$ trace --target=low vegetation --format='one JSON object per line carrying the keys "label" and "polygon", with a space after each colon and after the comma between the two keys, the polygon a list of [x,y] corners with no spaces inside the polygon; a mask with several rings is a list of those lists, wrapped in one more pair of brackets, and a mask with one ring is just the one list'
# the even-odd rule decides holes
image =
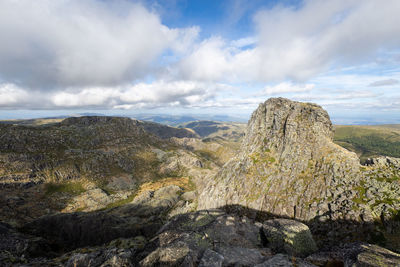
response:
{"label": "low vegetation", "polygon": [[84,188],[82,183],[80,182],[68,182],[56,183],[53,182],[45,184],[45,189],[46,195],[51,195],[55,193],[67,193],[73,195],[78,195],[84,192],[85,192],[85,188]]}
{"label": "low vegetation", "polygon": [[392,125],[384,126],[335,126],[335,132],[334,141],[345,148],[358,154],[362,163],[366,161],[367,158],[383,155],[383,156],[400,157],[400,130]]}

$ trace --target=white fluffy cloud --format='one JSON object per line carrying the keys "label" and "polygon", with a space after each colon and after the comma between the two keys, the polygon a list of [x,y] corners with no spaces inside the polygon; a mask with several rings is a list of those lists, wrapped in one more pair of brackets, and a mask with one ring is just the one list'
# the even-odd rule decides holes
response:
{"label": "white fluffy cloud", "polygon": [[[204,41],[194,49],[192,53],[182,60],[179,69],[182,76],[186,78],[206,80],[258,82],[278,82],[284,80],[304,81],[327,70],[334,65],[343,66],[362,63],[368,61],[383,49],[397,49],[400,45],[400,17],[397,13],[400,8],[400,1],[394,0],[381,1],[375,0],[358,1],[354,0],[341,0],[327,1],[318,0],[314,1],[305,1],[303,6],[298,9],[280,6],[271,9],[258,12],[255,16],[254,20],[258,30],[258,37],[254,39],[250,38],[253,47],[245,49],[237,49],[234,41],[230,42],[214,37]],[[241,44],[245,38],[237,42]]]}
{"label": "white fluffy cloud", "polygon": [[23,90],[20,88],[12,84],[0,84],[0,107],[7,107],[15,105],[19,105],[25,103],[28,99],[29,98],[28,93]]}
{"label": "white fluffy cloud", "polygon": [[118,109],[145,108],[164,107],[169,106],[190,107],[197,106],[203,102],[213,99],[218,91],[227,90],[229,86],[222,84],[213,84],[190,81],[174,81],[170,82],[160,81],[150,83],[139,83],[135,85],[129,85],[113,87],[87,87],[78,89],[74,88],[66,90],[44,93],[40,93],[39,97],[32,97],[29,92],[11,84],[0,84],[0,107],[17,107],[29,103],[29,108],[62,108],[113,108]]}
{"label": "white fluffy cloud", "polygon": [[181,51],[187,48],[198,33],[198,28],[178,29],[170,29],[162,24],[158,15],[149,11],[139,4],[131,3],[127,1],[66,0],[40,0],[36,1],[26,0],[1,0],[0,6],[0,79],[27,87],[46,88],[58,88],[68,86],[102,85],[119,84],[146,75],[153,61],[164,51],[170,48]]}

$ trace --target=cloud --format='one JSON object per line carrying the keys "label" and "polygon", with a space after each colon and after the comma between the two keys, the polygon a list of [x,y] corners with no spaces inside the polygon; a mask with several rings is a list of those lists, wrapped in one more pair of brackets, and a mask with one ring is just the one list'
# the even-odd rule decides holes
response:
{"label": "cloud", "polygon": [[262,90],[261,94],[266,95],[275,95],[291,93],[302,92],[308,92],[315,88],[315,84],[310,84],[298,85],[291,83],[287,82],[283,82],[278,84],[274,86],[268,86],[263,90]]}
{"label": "cloud", "polygon": [[170,29],[162,24],[158,15],[147,10],[142,5],[121,0],[103,1],[89,0],[85,1],[73,0],[66,1],[60,0],[40,0],[36,1],[24,0],[15,1],[11,0],[0,1],[0,37],[2,41],[0,45],[0,79],[4,81],[17,84],[24,87],[53,89],[72,86],[99,86],[120,84],[147,75],[154,61],[167,49],[172,49],[176,51],[184,51],[198,33],[198,28],[178,29]]}
{"label": "cloud", "polygon": [[247,37],[232,41],[231,44],[231,46],[239,48],[255,45],[257,42],[257,38],[253,36],[251,37]]}
{"label": "cloud", "polygon": [[388,79],[384,80],[381,80],[370,83],[368,86],[371,87],[386,86],[395,85],[399,83],[399,81],[395,79]]}
{"label": "cloud", "polygon": [[69,109],[74,108],[119,109],[145,108],[168,107],[191,107],[198,106],[198,104],[213,99],[218,92],[229,89],[229,86],[222,84],[211,84],[193,81],[158,81],[151,83],[138,83],[134,85],[117,86],[109,87],[94,87],[72,88],[57,91],[41,92],[32,93],[28,90],[24,90],[12,84],[0,84],[0,108],[14,108],[25,105],[30,108],[37,109]]}
{"label": "cloud", "polygon": [[351,91],[339,91],[335,93],[325,94],[321,93],[317,94],[297,94],[292,96],[293,99],[296,99],[302,101],[306,101],[327,100],[332,101],[332,100],[336,101],[337,100],[352,100],[366,98],[374,98],[379,96],[383,94],[380,94],[376,93],[366,90],[353,90]]}
{"label": "cloud", "polygon": [[18,104],[22,104],[26,102],[29,98],[28,93],[23,90],[20,88],[12,84],[2,84],[4,85],[0,85],[0,107],[9,107]]}
{"label": "cloud", "polygon": [[[204,40],[188,55],[181,62],[173,73],[177,73],[187,79],[211,80],[241,82],[281,82],[285,80],[303,82],[334,67],[352,66],[369,62],[383,50],[388,51],[397,49],[400,45],[400,17],[396,15],[400,7],[400,1],[394,0],[385,1],[384,5],[376,0],[356,1],[338,0],[332,1],[306,1],[298,8],[286,7],[278,5],[271,9],[260,11],[253,18],[259,33],[252,39],[241,39],[234,41],[229,41],[214,37]],[[250,47],[246,47],[246,43],[254,44]]]}
{"label": "cloud", "polygon": [[[379,95],[363,89],[366,85],[373,86],[393,85],[399,81],[398,73],[387,73],[383,76],[372,75],[368,69],[368,75],[349,75],[359,70],[360,65],[376,64],[378,57],[383,62],[400,48],[400,18],[397,13],[400,8],[400,0],[386,0],[384,4],[376,0],[360,0],[304,1],[295,7],[278,4],[269,9],[257,10],[254,16],[255,31],[235,40],[229,40],[216,35],[200,40],[200,25],[186,28],[171,28],[163,24],[156,8],[147,8],[137,2],[125,0],[100,1],[96,0],[81,1],[77,0],[1,0],[0,5],[0,66],[0,108],[111,108],[122,109],[164,107],[234,107],[247,108],[265,100],[265,96],[283,95],[322,102],[372,98]],[[228,24],[236,25],[251,12],[246,1],[232,0],[232,13],[227,18]],[[389,95],[396,96],[389,86],[385,92]],[[329,91],[322,88],[336,88],[338,92]],[[234,94],[230,94],[234,86],[238,86]],[[260,93],[254,92],[260,88],[264,88]],[[238,84],[243,85],[246,89],[240,89]],[[245,4],[246,10],[240,9]]]}

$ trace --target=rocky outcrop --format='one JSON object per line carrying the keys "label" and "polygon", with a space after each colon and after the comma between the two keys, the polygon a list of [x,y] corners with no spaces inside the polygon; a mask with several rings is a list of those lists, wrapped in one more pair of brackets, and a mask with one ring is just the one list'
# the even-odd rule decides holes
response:
{"label": "rocky outcrop", "polygon": [[78,210],[81,211],[93,211],[107,207],[110,204],[122,200],[127,199],[132,192],[120,192],[111,195],[106,193],[105,191],[99,188],[92,188],[77,196],[72,198],[69,202],[66,208],[63,209],[62,212],[73,212]]}
{"label": "rocky outcrop", "polygon": [[[247,127],[246,134],[239,153],[220,170],[199,192],[199,209],[240,206],[253,211],[253,216],[294,218],[310,223],[314,232],[321,238],[346,241],[365,238],[370,241],[380,235],[381,240],[397,239],[392,236],[398,236],[398,220],[400,205],[400,175],[399,160],[387,157],[369,160],[369,166],[361,166],[357,155],[337,145],[332,142],[333,131],[332,124],[326,111],[316,104],[296,102],[281,98],[271,98],[257,108],[252,115]],[[373,223],[379,221],[382,228],[376,228]],[[373,233],[385,229],[385,233]],[[360,227],[363,223],[367,228]],[[365,230],[362,234],[361,229]]]}
{"label": "rocky outcrop", "polygon": [[[332,143],[332,124],[326,111],[319,106],[314,104],[296,102],[281,98],[272,98],[261,104],[252,115],[247,127],[246,135],[242,144],[241,152],[233,159],[225,165],[200,195],[200,208],[211,208],[234,204],[238,204],[277,215],[307,220],[330,212],[326,199],[342,196],[349,200],[357,194],[350,189],[360,180],[359,161],[356,155]],[[344,203],[340,203],[344,214],[352,208]]]}

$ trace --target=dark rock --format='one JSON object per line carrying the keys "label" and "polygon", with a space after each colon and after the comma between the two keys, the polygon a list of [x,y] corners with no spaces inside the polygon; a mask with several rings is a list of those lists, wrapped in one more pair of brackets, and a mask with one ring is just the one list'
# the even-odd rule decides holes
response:
{"label": "dark rock", "polygon": [[255,267],[305,267],[316,267],[316,266],[303,260],[297,258],[282,254],[277,254],[268,260],[260,264],[255,265]]}
{"label": "dark rock", "polygon": [[224,257],[223,264],[225,266],[253,266],[262,262],[266,259],[265,258],[258,249],[254,249],[242,247],[220,247],[216,250]]}
{"label": "dark rock", "polygon": [[201,259],[201,261],[199,265],[199,267],[221,267],[224,261],[224,256],[210,249],[207,249],[204,253]]}

